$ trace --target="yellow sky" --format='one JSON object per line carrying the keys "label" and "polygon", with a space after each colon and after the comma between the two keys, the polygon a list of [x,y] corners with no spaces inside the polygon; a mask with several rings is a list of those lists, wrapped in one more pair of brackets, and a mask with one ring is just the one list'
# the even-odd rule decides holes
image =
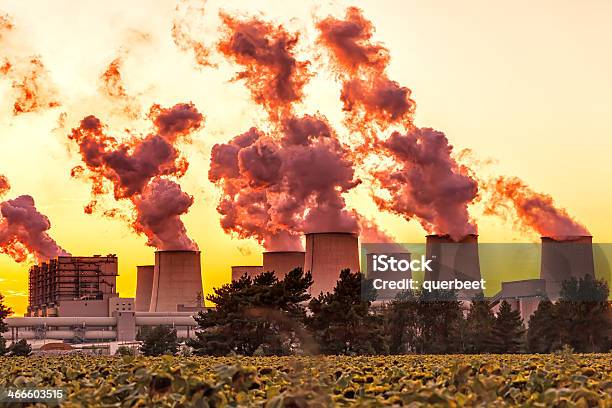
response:
{"label": "yellow sky", "polygon": [[[612,242],[612,167],[609,160],[612,149],[612,30],[609,24],[611,1],[518,1],[505,3],[485,1],[400,0],[357,2],[378,29],[375,36],[391,50],[390,77],[411,88],[417,104],[417,124],[443,130],[457,149],[471,148],[479,158],[497,160],[489,171],[521,177],[537,191],[546,192],[589,228],[597,242]],[[221,230],[215,206],[219,195],[207,178],[210,147],[264,121],[263,111],[252,103],[242,82],[229,82],[236,68],[221,60],[218,69],[196,69],[191,56],[178,50],[169,35],[176,0],[139,1],[5,0],[0,3],[0,10],[11,15],[19,31],[22,51],[40,55],[60,93],[61,109],[12,117],[10,104],[0,104],[0,174],[6,174],[14,187],[8,197],[30,193],[53,224],[51,235],[71,253],[82,255],[117,253],[120,267],[119,290],[125,297],[135,294],[135,265],[153,263],[153,250],[145,246],[145,238],[135,235],[121,222],[83,214],[82,208],[89,200],[89,184],[69,178],[70,169],[80,161],[75,153],[69,151],[64,131],[56,131],[59,112],[68,112],[67,127],[71,127],[86,114],[96,114],[117,132],[125,126],[142,127],[142,123],[130,124],[111,114],[111,106],[97,94],[98,76],[117,55],[125,55],[124,77],[127,89],[147,109],[153,102],[167,106],[191,100],[206,117],[206,127],[196,135],[196,144],[184,150],[192,166],[181,182],[184,190],[195,196],[195,203],[183,221],[202,250],[203,272],[206,291],[230,279],[229,265],[261,263],[260,247],[254,242],[235,240]],[[201,31],[205,43],[215,41],[219,8],[232,12],[257,13],[304,32],[303,55],[312,59],[313,15],[341,14],[350,2],[290,1],[208,1]],[[337,85],[325,69],[314,64],[319,74],[308,87],[304,112],[322,111],[340,129],[341,115]],[[378,214],[367,193],[367,185],[348,195],[349,204],[376,218],[400,242],[420,242],[425,234],[415,221],[408,223],[388,214]],[[14,263],[9,257],[0,254],[0,289],[18,314],[26,308],[27,266]],[[474,212],[478,221],[481,242],[527,241],[534,237],[521,237],[510,225]],[[8,100],[9,84],[0,78],[2,101]],[[138,42],[136,33],[149,33],[149,42]]]}

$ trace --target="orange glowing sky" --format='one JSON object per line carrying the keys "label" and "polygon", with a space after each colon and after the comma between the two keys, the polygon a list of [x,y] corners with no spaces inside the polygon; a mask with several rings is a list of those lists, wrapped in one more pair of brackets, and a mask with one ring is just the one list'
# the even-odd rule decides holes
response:
{"label": "orange glowing sky", "polygon": [[[612,167],[609,160],[612,149],[612,30],[609,24],[612,2],[600,0],[586,2],[521,0],[509,3],[476,0],[465,2],[434,0],[384,0],[373,2],[356,2],[376,27],[375,39],[384,43],[391,51],[390,77],[413,90],[412,97],[417,102],[416,125],[433,127],[445,132],[457,151],[469,147],[480,160],[496,159],[481,171],[519,176],[537,191],[551,194],[557,203],[590,229],[596,242],[612,242]],[[10,14],[19,32],[19,51],[41,57],[57,90],[63,107],[12,117],[12,103],[0,104],[0,170],[13,184],[8,199],[24,193],[34,196],[38,208],[52,220],[51,235],[70,253],[82,255],[117,253],[120,267],[119,289],[122,296],[134,296],[136,265],[153,263],[153,251],[121,221],[83,213],[83,206],[89,201],[89,184],[70,178],[70,169],[81,162],[65,135],[85,114],[96,114],[117,133],[126,127],[146,131],[145,121],[129,122],[113,113],[113,105],[98,94],[99,76],[116,56],[124,57],[123,74],[126,90],[145,109],[155,102],[165,106],[192,101],[206,117],[206,126],[196,134],[194,144],[183,149],[191,165],[180,185],[196,198],[189,214],[183,218],[189,233],[202,249],[203,274],[206,291],[229,280],[231,264],[260,264],[262,251],[255,241],[234,239],[222,231],[215,208],[219,193],[207,178],[211,147],[266,121],[262,109],[253,104],[243,83],[231,81],[237,68],[217,56],[218,68],[197,68],[192,56],[178,49],[170,36],[176,0],[85,1],[3,0],[0,12]],[[258,14],[303,33],[299,56],[312,60],[317,75],[308,86],[304,111],[321,111],[341,131],[342,111],[338,98],[339,86],[327,69],[312,59],[315,54],[313,18],[344,14],[347,1],[209,1],[200,25],[194,28],[207,45],[216,42],[219,10],[247,15]],[[424,233],[418,224],[378,212],[368,193],[368,186],[362,184],[347,196],[349,205],[376,219],[398,242],[422,242]],[[18,315],[27,307],[27,264],[15,264],[8,256],[0,255],[0,290]],[[510,224],[482,215],[477,205],[471,211],[478,221],[481,242],[531,241],[536,237],[520,235]],[[11,84],[0,77],[0,93],[7,101]],[[58,116],[66,111],[66,129],[58,129]]]}

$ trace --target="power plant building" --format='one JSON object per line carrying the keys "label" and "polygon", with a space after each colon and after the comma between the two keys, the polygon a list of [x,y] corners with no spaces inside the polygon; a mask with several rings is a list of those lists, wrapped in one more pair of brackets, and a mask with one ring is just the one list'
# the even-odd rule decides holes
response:
{"label": "power plant building", "polygon": [[154,269],[154,265],[143,265],[141,266],[137,266],[137,282],[135,304],[135,311],[149,311],[152,291],[153,287]]}
{"label": "power plant building", "polygon": [[333,291],[340,274],[340,270],[349,269],[353,272],[360,271],[358,239],[357,235],[352,233],[335,232],[306,233],[306,251],[304,265],[304,271],[312,273],[313,284],[310,289],[311,295],[316,297],[321,293],[329,292]]}
{"label": "power plant building", "polygon": [[116,279],[118,275],[118,264],[116,255],[90,257],[68,256],[62,256],[31,267],[29,273],[29,303],[27,315],[34,317],[57,316],[110,316],[114,310],[133,310],[133,298],[120,298],[116,290]]}
{"label": "power plant building", "polygon": [[561,286],[563,281],[573,278],[579,279],[589,275],[595,278],[593,253],[591,236],[576,236],[559,238],[542,237],[541,256],[541,267],[540,278],[546,281],[547,291],[548,296],[551,300],[555,300],[559,297]]}
{"label": "power plant building", "polygon": [[[425,276],[425,280],[434,281],[450,281],[456,279],[462,281],[480,281],[481,277],[480,265],[478,249],[478,236],[474,234],[470,234],[458,241],[454,241],[449,235],[428,235],[426,238],[426,258],[433,260],[431,264],[432,271],[426,271]],[[468,301],[481,290],[461,290],[457,293],[459,298]]]}
{"label": "power plant building", "polygon": [[263,272],[273,272],[278,279],[283,279],[287,273],[297,268],[303,268],[304,266],[305,253],[302,251],[271,251],[263,253]]}
{"label": "power plant building", "polygon": [[198,308],[198,298],[203,297],[203,287],[201,273],[200,251],[179,250],[155,251],[155,263],[149,312],[175,312],[182,307]]}

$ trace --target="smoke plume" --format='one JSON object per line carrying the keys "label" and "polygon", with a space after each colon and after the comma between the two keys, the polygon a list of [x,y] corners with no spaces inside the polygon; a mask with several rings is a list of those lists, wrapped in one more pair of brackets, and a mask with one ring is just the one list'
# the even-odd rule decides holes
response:
{"label": "smoke plume", "polygon": [[1,197],[7,193],[10,189],[11,187],[7,177],[1,174],[0,175],[0,197]]}
{"label": "smoke plume", "polygon": [[359,228],[355,216],[347,210],[342,194],[356,186],[360,181],[355,179],[352,164],[347,158],[347,151],[338,141],[323,117],[306,116],[299,118],[293,117],[285,121],[280,139],[275,139],[254,128],[224,144],[213,146],[209,179],[222,189],[222,197],[217,209],[222,216],[221,223],[225,231],[234,233],[243,238],[255,237],[267,250],[293,250],[301,248],[300,237],[304,232],[317,231],[333,231],[356,232]]}
{"label": "smoke plume", "polygon": [[56,243],[50,236],[48,232],[51,226],[48,218],[36,209],[34,199],[28,195],[23,195],[11,200],[0,202],[0,252],[8,255],[17,262],[25,262],[31,254],[37,262],[42,262],[58,256],[70,255]]}
{"label": "smoke plume", "polygon": [[296,60],[294,50],[299,38],[298,34],[289,32],[281,25],[277,26],[254,17],[247,20],[240,20],[225,14],[220,14],[223,22],[222,33],[223,37],[218,45],[219,52],[241,66],[245,69],[238,73],[235,79],[245,81],[254,101],[264,107],[273,119],[277,120],[291,112],[292,104],[301,101],[304,95],[303,88],[310,76],[308,69],[308,62]]}
{"label": "smoke plume", "polygon": [[127,93],[122,76],[121,71],[123,64],[123,59],[119,56],[111,62],[100,77],[100,90],[101,94],[107,97],[113,104],[114,108],[129,119],[137,119],[140,115],[140,107],[135,98]]}
{"label": "smoke plume", "polygon": [[204,11],[205,0],[189,1],[191,0],[180,0],[177,4],[175,11],[175,15],[173,20],[172,35],[173,40],[177,47],[183,51],[193,53],[196,62],[200,67],[214,66],[210,59],[210,50],[201,42],[195,39],[192,33],[196,31],[194,22],[201,23],[204,15]]}
{"label": "smoke plume", "polygon": [[501,176],[488,185],[487,189],[491,196],[486,203],[485,213],[501,216],[505,218],[512,216],[517,218],[521,229],[535,231],[541,236],[550,237],[561,240],[570,237],[590,235],[589,231],[582,225],[570,217],[565,209],[555,207],[554,201],[549,195],[536,193],[517,177],[508,178]]}
{"label": "smoke plume", "polygon": [[[106,134],[106,129],[100,120],[92,115],[85,117],[69,136],[78,146],[85,167],[78,166],[72,170],[72,177],[87,177],[92,185],[92,200],[85,208],[85,212],[92,213],[96,208],[97,198],[107,192],[107,183],[110,182],[115,200],[130,199],[136,213],[135,219],[131,224],[138,233],[145,234],[148,238],[148,243],[160,249],[192,249],[197,246],[185,235],[185,229],[179,217],[186,212],[194,200],[182,192],[178,184],[161,178],[166,177],[182,178],[188,167],[188,162],[180,153],[176,145],[180,142],[189,142],[191,134],[203,126],[204,118],[193,105],[182,103],[167,109],[155,104],[151,109],[149,115],[155,131],[141,138],[132,136],[123,142]],[[160,208],[152,208],[155,201]],[[115,215],[112,210],[107,216]]]}
{"label": "smoke plume", "polygon": [[416,104],[411,98],[411,91],[388,78],[386,72],[390,59],[388,50],[382,45],[371,40],[374,30],[373,24],[363,16],[360,9],[351,6],[347,11],[344,19],[338,19],[330,16],[318,22],[317,27],[319,31],[318,43],[329,51],[331,67],[342,82],[341,99],[346,116],[346,125],[353,131],[363,133],[367,130],[375,133],[377,129],[384,130],[393,125],[411,126]]}
{"label": "smoke plume", "polygon": [[179,184],[171,180],[154,178],[146,187],[142,194],[134,199],[137,216],[134,225],[135,230],[147,236],[148,240],[147,245],[163,250],[169,250],[184,249],[197,250],[197,246],[187,235],[185,227],[179,216],[187,213],[194,201],[193,197],[183,192]]}
{"label": "smoke plume", "polygon": [[478,183],[468,175],[467,170],[460,167],[452,157],[452,148],[444,134],[429,128],[415,128],[405,134],[395,132],[382,144],[383,152],[394,159],[396,166],[386,171],[378,171],[375,175],[376,182],[391,198],[376,196],[375,200],[379,208],[389,211],[409,219],[416,217],[427,232],[433,234],[449,235],[457,241],[469,234],[476,234],[476,226],[469,218],[468,206],[478,195]]}
{"label": "smoke plume", "polygon": [[[468,206],[477,197],[478,183],[452,158],[452,147],[444,134],[429,128],[418,128],[412,123],[416,104],[411,98],[411,90],[388,78],[386,71],[390,61],[389,52],[382,44],[373,41],[374,27],[363,15],[360,9],[348,8],[344,20],[329,16],[317,23],[319,32],[318,43],[327,49],[331,67],[342,83],[340,98],[346,115],[345,122],[349,129],[363,136],[361,144],[354,147],[357,160],[364,161],[373,156],[377,165],[368,169],[372,182],[375,187],[374,199],[379,208],[399,215],[408,220],[416,218],[428,233],[449,234],[454,240],[477,231],[468,213]],[[404,129],[385,139],[381,133],[393,125]]]}
{"label": "smoke plume", "polygon": [[36,56],[24,56],[21,50],[24,46],[18,42],[19,34],[15,33],[15,26],[8,15],[0,15],[0,49],[2,49],[2,57],[4,61],[0,67],[0,75],[7,78],[11,84],[12,92],[11,99],[13,115],[17,116],[24,113],[37,112],[42,110],[59,106],[57,91],[40,57]]}

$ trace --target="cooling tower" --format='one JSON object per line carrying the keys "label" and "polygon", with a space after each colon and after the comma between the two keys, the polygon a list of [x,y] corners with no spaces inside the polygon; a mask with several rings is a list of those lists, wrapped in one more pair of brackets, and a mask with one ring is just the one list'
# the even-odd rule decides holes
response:
{"label": "cooling tower", "polygon": [[186,306],[195,307],[198,296],[203,291],[201,274],[200,251],[193,251],[174,250],[172,251],[156,251],[155,256],[155,263],[152,294],[149,312],[176,312],[179,304]]}
{"label": "cooling tower", "polygon": [[263,271],[268,272],[273,271],[278,279],[282,279],[287,273],[296,268],[304,268],[304,263],[305,253],[301,251],[272,251],[263,253]]}
{"label": "cooling tower", "polygon": [[306,253],[304,265],[304,270],[312,272],[313,284],[310,289],[310,293],[314,296],[318,296],[322,292],[332,292],[339,277],[340,271],[347,268],[354,272],[360,270],[359,258],[358,239],[356,235],[351,233],[331,232],[313,233],[306,234]]}
{"label": "cooling tower", "polygon": [[231,266],[232,276],[232,281],[240,279],[245,274],[250,277],[255,277],[263,272],[263,266]]}
{"label": "cooling tower", "polygon": [[542,244],[541,265],[540,278],[546,281],[546,290],[548,297],[552,300],[556,300],[559,295],[563,281],[573,278],[581,278],[587,275],[595,277],[592,244],[592,236],[576,236],[572,237],[557,238],[545,237],[541,238]]}
{"label": "cooling tower", "polygon": [[[478,236],[475,234],[469,234],[459,241],[455,241],[447,235],[428,235],[426,238],[426,259],[432,259],[431,267],[432,271],[425,271],[425,280],[434,281],[454,281],[455,279],[463,281],[480,281],[481,277],[479,261],[478,246]],[[475,295],[482,291],[478,290],[459,290],[458,295],[459,299],[469,300]]]}
{"label": "cooling tower", "polygon": [[135,311],[149,311],[154,275],[154,265],[146,265],[144,266],[137,266],[137,282],[135,304]]}

